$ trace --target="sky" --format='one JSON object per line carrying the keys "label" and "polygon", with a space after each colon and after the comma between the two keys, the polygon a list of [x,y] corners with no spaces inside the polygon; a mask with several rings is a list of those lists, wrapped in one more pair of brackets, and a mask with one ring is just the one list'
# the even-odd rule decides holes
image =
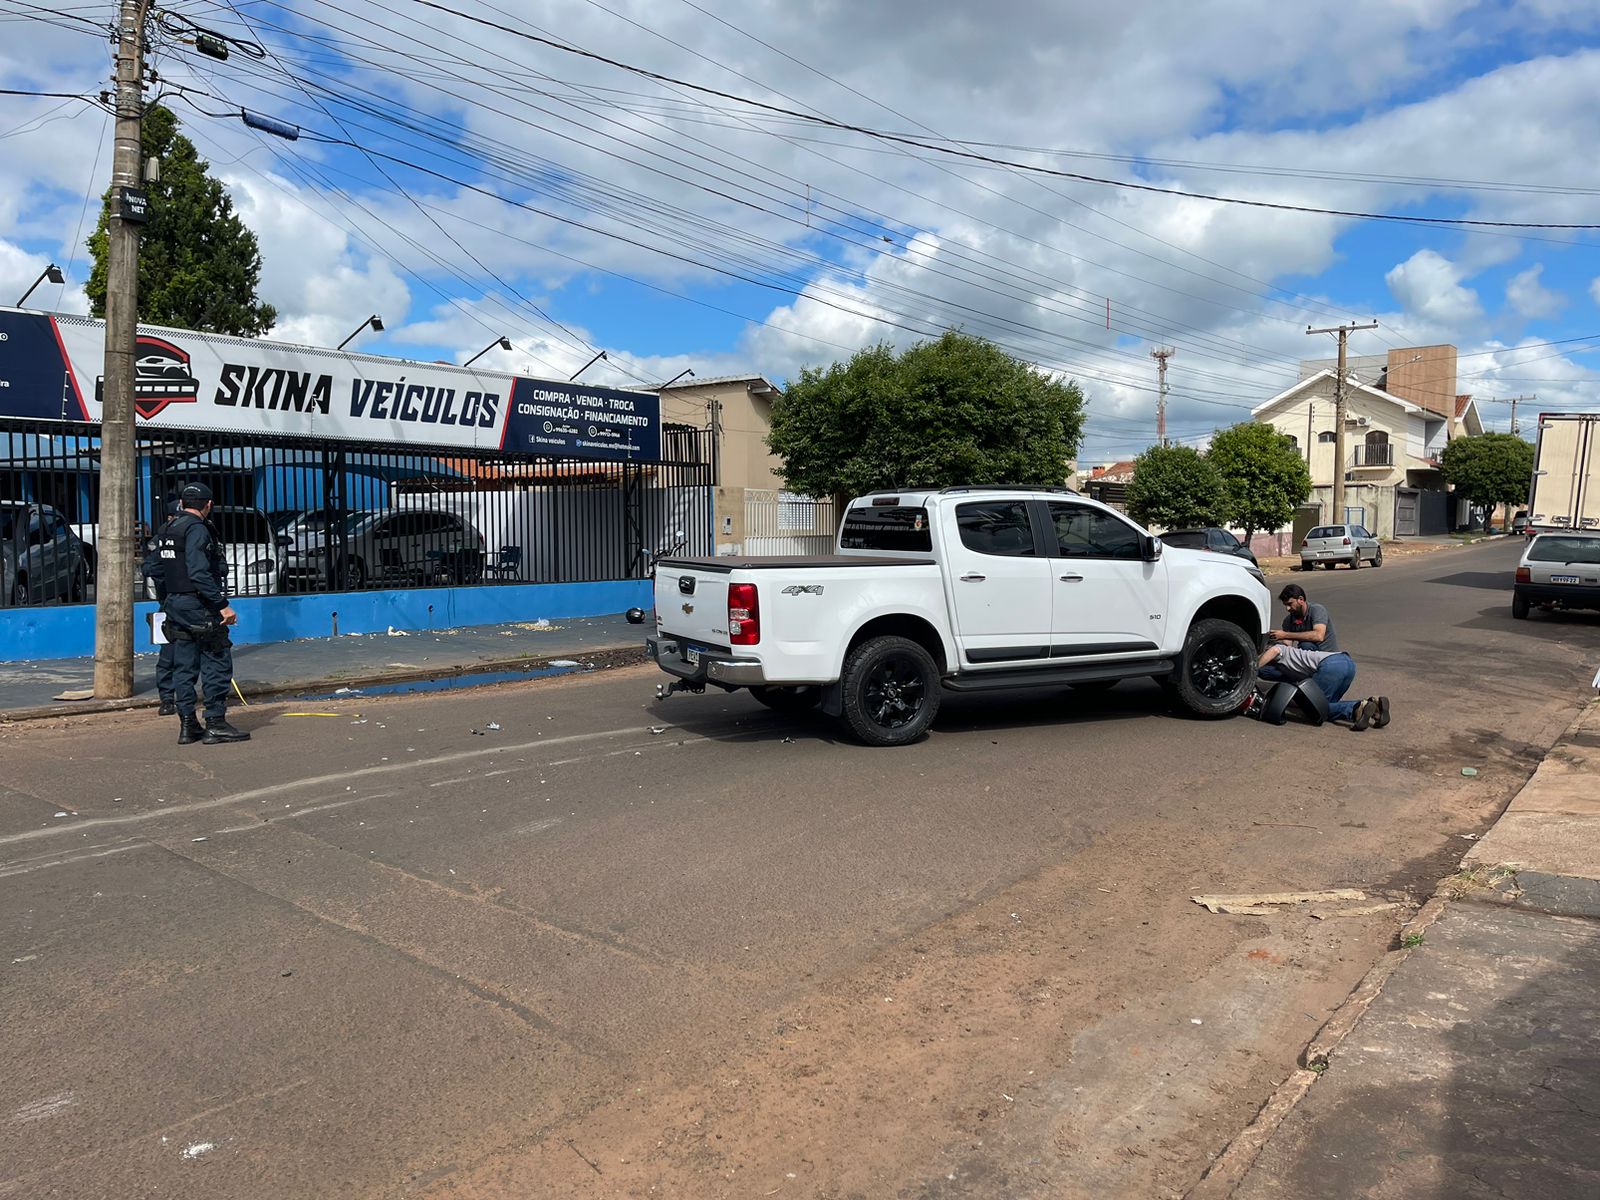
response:
{"label": "sky", "polygon": [[[903,348],[957,327],[1082,388],[1088,404],[1082,464],[1132,457],[1156,438],[1156,348],[1169,347],[1168,438],[1196,445],[1295,381],[1300,359],[1332,357],[1336,341],[1306,328],[1378,321],[1349,338],[1353,356],[1446,342],[1459,348],[1458,390],[1475,395],[1488,429],[1508,429],[1512,395],[1533,411],[1600,411],[1600,227],[1600,206],[1600,4],[1585,0],[1469,4],[1456,0],[1150,1],[1119,5],[812,0],[176,0],[150,28],[151,95],[171,107],[261,243],[261,296],[279,310],[272,338],[333,347],[373,312],[385,322],[350,348],[424,361],[464,361],[504,336],[479,365],[563,380],[604,350],[583,381],[646,388],[680,375],[759,374],[781,384],[882,341]],[[114,3],[0,1],[0,90],[0,110],[0,301],[11,303],[54,261],[68,281],[35,290],[29,307],[86,313],[87,240],[110,169],[112,120],[94,100],[112,76]],[[292,142],[247,127],[242,110],[298,127]],[[196,52],[198,30],[231,39],[226,62]]]}

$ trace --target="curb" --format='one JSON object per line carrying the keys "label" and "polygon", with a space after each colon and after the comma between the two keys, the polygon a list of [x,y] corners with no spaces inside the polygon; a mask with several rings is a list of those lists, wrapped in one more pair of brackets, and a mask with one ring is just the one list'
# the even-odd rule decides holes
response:
{"label": "curb", "polygon": [[[471,675],[511,671],[541,670],[550,660],[545,656],[519,655],[511,658],[487,660],[435,669],[380,672],[334,679],[314,678],[276,682],[244,681],[239,685],[242,690],[261,699],[313,691],[330,691],[341,687],[354,689],[400,683],[432,681]],[[159,697],[149,695],[117,700],[96,700],[65,702],[0,711],[0,724],[52,718],[158,708]],[[629,667],[648,660],[643,646],[625,643],[597,647],[559,656],[567,659],[579,654],[595,661],[599,668]],[[568,673],[576,669],[556,669]]]}
{"label": "curb", "polygon": [[1388,951],[1366,974],[1307,1045],[1300,1058],[1300,1065],[1276,1088],[1251,1121],[1219,1154],[1196,1184],[1184,1195],[1183,1200],[1227,1200],[1235,1191],[1277,1129],[1328,1066],[1330,1057],[1380,995],[1384,986],[1412,951],[1403,944],[1408,937],[1421,935],[1444,912],[1448,899],[1438,890],[1396,934],[1402,947]]}
{"label": "curb", "polygon": [[[1300,1065],[1275,1089],[1248,1125],[1225,1146],[1194,1186],[1184,1194],[1184,1200],[1225,1200],[1233,1195],[1283,1120],[1305,1096],[1328,1065],[1333,1054],[1380,995],[1385,985],[1411,954],[1405,943],[1411,936],[1420,936],[1441,916],[1451,902],[1462,903],[1480,899],[1476,895],[1452,898],[1444,888],[1454,875],[1440,881],[1433,895],[1398,932],[1399,948],[1389,950],[1366,974],[1308,1044],[1300,1057]],[[1593,705],[1586,702],[1546,754],[1547,758],[1585,723]],[[1497,824],[1533,780],[1532,775],[1496,818]],[[1485,896],[1480,902],[1513,904],[1510,898],[1492,899]]]}

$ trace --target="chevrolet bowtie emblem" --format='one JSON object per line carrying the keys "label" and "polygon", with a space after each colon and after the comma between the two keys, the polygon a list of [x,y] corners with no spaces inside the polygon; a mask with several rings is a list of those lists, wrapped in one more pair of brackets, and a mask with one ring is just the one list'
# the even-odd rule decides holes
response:
{"label": "chevrolet bowtie emblem", "polygon": [[684,603],[682,606],[682,611],[686,614],[692,614],[694,610],[694,605],[689,603]]}

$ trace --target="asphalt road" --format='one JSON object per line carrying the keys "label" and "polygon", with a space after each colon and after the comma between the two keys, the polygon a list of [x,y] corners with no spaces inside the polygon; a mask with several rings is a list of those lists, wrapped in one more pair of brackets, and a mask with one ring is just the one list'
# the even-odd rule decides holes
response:
{"label": "asphalt road", "polygon": [[[868,750],[843,741],[824,719],[785,720],[741,696],[653,700],[653,668],[427,697],[265,705],[233,714],[256,738],[243,746],[177,748],[172,721],[136,714],[1,727],[0,848],[0,1197],[580,1196],[1178,1196],[1256,1110],[1318,1027],[1527,775],[1577,710],[1600,658],[1600,616],[1509,617],[1509,576],[1521,545],[1489,542],[1345,572],[1292,576],[1327,604],[1360,668],[1353,694],[1390,694],[1396,719],[1385,731],[1181,720],[1164,713],[1153,685],[1126,685],[1105,696],[950,697],[931,738],[905,750]],[[1356,886],[1404,907],[1356,919],[1212,916],[1191,893]]]}

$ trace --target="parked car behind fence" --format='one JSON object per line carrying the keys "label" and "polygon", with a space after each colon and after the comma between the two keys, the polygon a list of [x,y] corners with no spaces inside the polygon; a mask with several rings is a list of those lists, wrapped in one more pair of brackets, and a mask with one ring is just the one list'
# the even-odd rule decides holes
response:
{"label": "parked car behind fence", "polygon": [[18,606],[49,602],[80,601],[84,598],[88,572],[83,545],[58,512],[50,506],[16,501],[0,501],[0,603]]}

